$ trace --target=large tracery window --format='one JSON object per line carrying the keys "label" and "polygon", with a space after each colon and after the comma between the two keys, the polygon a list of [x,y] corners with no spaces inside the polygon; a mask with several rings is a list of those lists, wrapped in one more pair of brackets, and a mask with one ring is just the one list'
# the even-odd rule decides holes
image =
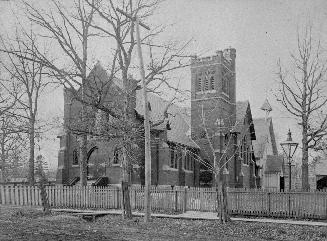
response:
{"label": "large tracery window", "polygon": [[114,164],[120,164],[123,156],[122,149],[117,147],[116,147],[114,151],[113,165]]}
{"label": "large tracery window", "polygon": [[73,163],[71,164],[75,165],[78,165],[78,158],[79,158],[77,149],[74,149],[73,152]]}

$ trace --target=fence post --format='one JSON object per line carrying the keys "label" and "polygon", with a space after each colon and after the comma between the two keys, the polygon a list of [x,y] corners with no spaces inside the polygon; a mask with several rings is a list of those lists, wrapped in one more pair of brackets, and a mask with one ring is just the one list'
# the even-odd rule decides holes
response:
{"label": "fence post", "polygon": [[184,190],[184,199],[183,208],[183,212],[184,214],[187,210],[187,187],[185,187]]}
{"label": "fence post", "polygon": [[175,193],[175,211],[178,211],[178,192],[176,188]]}
{"label": "fence post", "polygon": [[137,207],[137,191],[135,187],[134,194],[134,208],[136,211]]}
{"label": "fence post", "polygon": [[267,193],[268,201],[268,215],[271,216],[271,193],[269,192]]}
{"label": "fence post", "polygon": [[119,186],[117,189],[117,196],[116,194],[117,201],[116,199],[117,203],[117,209],[121,208],[120,207],[120,203],[119,192]]}

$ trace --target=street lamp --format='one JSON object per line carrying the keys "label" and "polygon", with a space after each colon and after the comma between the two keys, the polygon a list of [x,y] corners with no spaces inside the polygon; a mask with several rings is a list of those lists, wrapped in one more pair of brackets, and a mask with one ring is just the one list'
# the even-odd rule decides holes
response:
{"label": "street lamp", "polygon": [[289,168],[289,190],[291,190],[291,160],[298,146],[298,143],[293,141],[292,138],[290,128],[287,135],[287,138],[285,142],[280,143],[281,146],[284,152],[284,153],[287,157]]}

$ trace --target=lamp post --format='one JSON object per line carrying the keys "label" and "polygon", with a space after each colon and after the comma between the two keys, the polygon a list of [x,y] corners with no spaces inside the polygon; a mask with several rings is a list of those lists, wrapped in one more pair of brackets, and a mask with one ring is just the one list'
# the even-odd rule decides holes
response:
{"label": "lamp post", "polygon": [[280,144],[282,148],[284,153],[287,157],[287,159],[289,167],[289,190],[291,190],[291,161],[294,154],[298,146],[298,143],[293,141],[292,138],[290,128],[287,135],[287,140],[281,143]]}

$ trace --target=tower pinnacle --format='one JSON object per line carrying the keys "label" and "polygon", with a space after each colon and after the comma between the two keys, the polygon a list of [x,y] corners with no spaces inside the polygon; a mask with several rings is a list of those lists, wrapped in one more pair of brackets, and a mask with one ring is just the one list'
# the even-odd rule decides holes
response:
{"label": "tower pinnacle", "polygon": [[272,108],[268,100],[268,98],[266,98],[265,101],[261,107],[261,109],[265,111],[266,113],[265,119],[266,121],[268,117],[270,112],[272,111]]}

